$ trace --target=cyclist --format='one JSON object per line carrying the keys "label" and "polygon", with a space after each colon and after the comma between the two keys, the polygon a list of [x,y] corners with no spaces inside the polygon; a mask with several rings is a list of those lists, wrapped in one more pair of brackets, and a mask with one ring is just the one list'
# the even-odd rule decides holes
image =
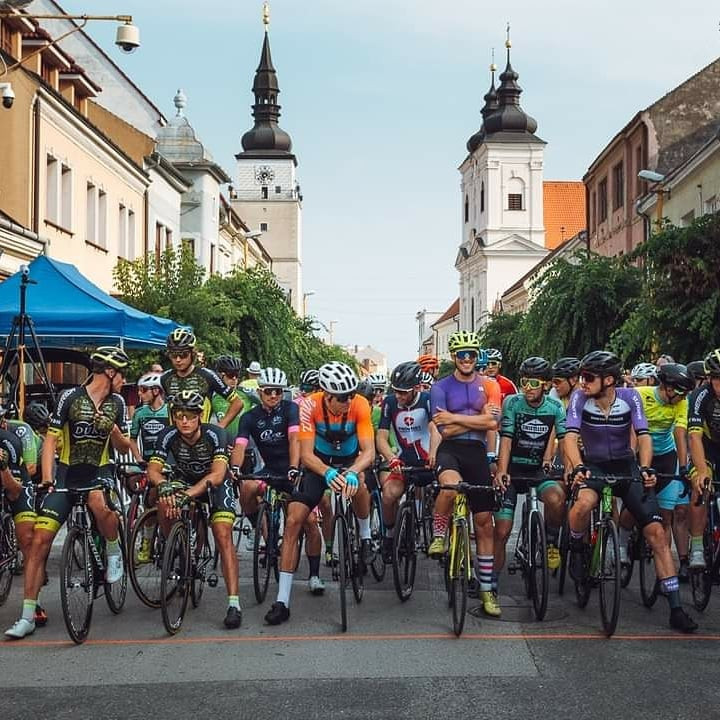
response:
{"label": "cyclist", "polygon": [[[383,543],[383,556],[386,562],[391,562],[394,528],[398,502],[404,493],[406,485],[403,474],[396,470],[402,466],[434,468],[441,437],[431,418],[429,393],[418,390],[422,372],[418,363],[411,361],[399,364],[392,372],[390,383],[393,393],[387,395],[382,404],[382,414],[376,440],[377,451],[388,463],[391,472],[380,473],[382,492],[382,509],[386,533]],[[431,471],[419,473],[413,477],[414,484],[419,487],[432,483],[435,474]],[[389,441],[392,430],[399,444],[399,449],[393,449]]]}
{"label": "cyclist", "polygon": [[382,404],[388,384],[386,375],[382,373],[371,373],[367,379],[372,387],[373,391],[373,401],[371,402],[371,406],[380,408]]}
{"label": "cyclist", "polygon": [[704,360],[699,360],[688,363],[687,368],[695,383],[696,388],[704,384],[707,380],[707,374],[705,368],[705,364]]}
{"label": "cyclist", "polygon": [[[48,433],[43,445],[42,466],[42,484],[68,490],[89,490],[87,504],[95,518],[98,530],[106,538],[107,561],[106,581],[113,584],[122,578],[123,570],[119,539],[117,514],[107,507],[102,489],[104,472],[110,461],[109,445],[125,426],[125,404],[123,398],[113,390],[129,364],[129,358],[121,349],[114,347],[99,347],[91,356],[91,378],[86,384],[63,392],[51,417]],[[38,595],[45,579],[45,565],[55,536],[71,510],[73,499],[68,493],[52,492],[43,499],[34,528],[32,544],[26,559],[22,616],[4,635],[17,640],[35,631],[34,617]],[[57,445],[60,445],[55,478],[53,472]]]}
{"label": "cyclist", "polygon": [[359,525],[363,562],[369,564],[372,557],[370,526],[370,496],[364,482],[360,481],[360,474],[371,466],[375,457],[374,440],[369,405],[365,399],[356,395],[358,380],[353,370],[342,362],[332,361],[319,368],[319,381],[322,391],[306,397],[300,409],[300,435],[301,461],[305,470],[301,484],[294,492],[289,506],[283,542],[278,593],[276,601],[265,616],[265,621],[272,626],[289,620],[290,614],[290,596],[294,569],[297,563],[297,538],[311,511],[317,506],[327,486],[352,499]]}
{"label": "cyclist", "polygon": [[633,387],[640,387],[655,386],[657,379],[657,367],[652,363],[646,362],[642,362],[635,365],[630,372],[630,377]]}
{"label": "cyclist", "polygon": [[172,331],[166,341],[167,353],[173,368],[161,374],[161,383],[167,397],[172,405],[172,398],[184,390],[193,390],[202,395],[204,400],[202,421],[208,422],[211,411],[211,397],[214,392],[228,399],[230,404],[223,418],[219,419],[217,425],[225,429],[243,409],[243,401],[232,388],[225,384],[215,371],[196,365],[196,337],[190,329],[181,327]]}
{"label": "cyclist", "polygon": [[580,360],[575,357],[562,357],[552,365],[551,372],[552,388],[549,393],[550,398],[560,401],[565,409],[567,409],[570,397],[578,382],[580,367]]}
{"label": "cyclist", "polygon": [[691,546],[689,560],[689,566],[692,571],[706,567],[703,549],[703,536],[707,519],[707,510],[703,505],[698,506],[696,501],[703,491],[705,480],[717,479],[716,474],[720,465],[720,347],[710,352],[705,359],[704,368],[708,379],[705,383],[693,391],[689,398],[688,432],[689,448],[692,465],[690,475],[693,490],[690,511]]}
{"label": "cyclist", "polygon": [[[287,477],[285,482],[269,481],[270,485],[279,492],[292,493],[299,480],[300,448],[299,439],[299,408],[294,402],[283,399],[283,392],[288,386],[286,374],[278,368],[266,368],[261,371],[258,382],[261,403],[243,416],[231,458],[232,465],[239,468],[243,466],[245,452],[248,442],[252,438],[264,462],[263,474]],[[321,547],[322,543],[315,513],[311,513],[304,526],[306,541],[306,551],[310,568],[309,588],[313,595],[321,595],[325,588],[319,574]],[[256,526],[258,507],[258,497],[264,495],[265,483],[255,480],[245,480],[240,487],[240,504],[252,525]]]}
{"label": "cyclist", "polygon": [[[242,371],[242,365],[239,358],[228,355],[224,355],[217,358],[215,362],[215,368],[222,381],[235,392],[236,396],[242,400],[242,409],[226,427],[231,443],[237,436],[241,417],[247,412],[258,404],[258,397],[253,393],[247,392],[239,387],[239,376]],[[231,403],[228,397],[216,392],[211,399],[211,409],[217,420],[222,420],[227,413]]]}
{"label": "cyclist", "polygon": [[[565,411],[560,402],[549,397],[546,391],[551,369],[549,362],[542,357],[531,357],[524,360],[519,368],[521,392],[506,399],[502,408],[498,469],[494,482],[504,493],[502,507],[495,515],[495,573],[499,574],[505,564],[505,547],[511,532],[518,494],[527,493],[527,481],[515,480],[515,476],[541,478],[551,465],[555,454],[556,438],[562,453],[562,442],[565,435]],[[546,480],[538,485],[537,494],[544,504],[547,539],[547,566],[552,570],[559,568],[561,559],[558,544],[559,531],[564,515],[565,493],[561,484],[553,480]]]}
{"label": "cyclist", "polygon": [[[443,438],[437,452],[436,468],[440,485],[455,485],[464,480],[467,484],[491,486],[487,448],[494,448],[500,410],[500,389],[498,384],[476,372],[475,367],[480,348],[478,334],[471,331],[457,331],[449,337],[449,350],[455,366],[453,373],[434,384],[431,390],[431,405],[432,419]],[[474,518],[480,595],[484,612],[499,617],[500,609],[492,589],[493,557],[493,522],[494,498],[489,494],[469,494],[468,503]],[[446,551],[446,534],[455,495],[450,491],[441,491],[436,499],[433,521],[433,540],[428,550],[429,555],[435,557],[442,556]]]}
{"label": "cyclist", "polygon": [[240,387],[248,392],[255,393],[258,388],[258,382],[262,367],[258,361],[252,361],[249,365],[246,373],[247,377],[240,383]]}
{"label": "cyclist", "polygon": [[294,402],[299,406],[302,402],[304,398],[313,393],[319,391],[319,378],[318,371],[314,369],[309,369],[302,372],[300,376],[299,391],[300,391]]}
{"label": "cyclist", "polygon": [[429,372],[423,371],[420,377],[420,387],[419,385],[421,391],[429,392],[433,385],[435,381],[435,377]]}
{"label": "cyclist", "polygon": [[[173,399],[171,412],[172,425],[164,429],[157,438],[155,449],[148,465],[148,480],[158,493],[158,521],[166,538],[174,520],[179,517],[180,509],[193,499],[207,499],[210,506],[210,522],[216,546],[219,550],[228,597],[228,607],[224,621],[225,628],[234,629],[240,627],[242,619],[238,586],[238,561],[232,541],[232,527],[235,519],[234,498],[229,468],[228,438],[225,429],[201,422],[201,416],[205,408],[205,397],[193,390],[181,390]],[[165,479],[162,471],[169,463],[177,473],[179,478],[172,482]]]}
{"label": "cyclist", "polygon": [[514,383],[508,378],[500,374],[500,370],[502,366],[503,356],[499,350],[494,348],[489,348],[485,351],[487,356],[487,365],[485,369],[485,375],[496,380],[500,387],[501,401],[504,401],[509,395],[516,394],[518,391]]}
{"label": "cyclist", "polygon": [[[634,477],[636,481],[620,480],[613,487],[613,494],[619,496],[639,526],[654,555],[657,577],[670,605],[670,626],[682,632],[693,632],[698,626],[681,606],[678,579],[669,547],[665,539],[659,507],[653,494],[644,497],[643,485],[649,489],[656,483],[655,471],[650,467],[652,444],[640,396],[635,389],[616,387],[621,374],[621,364],[618,356],[606,351],[592,351],[581,360],[580,389],[573,393],[567,412],[565,450],[568,466],[573,468],[570,476],[577,491],[577,497],[569,512],[571,572],[576,581],[584,577],[586,561],[584,539],[592,509],[597,506],[606,476]],[[638,469],[631,443],[633,430],[636,436],[640,465]],[[579,436],[583,443],[584,465],[578,445]]]}
{"label": "cyclist", "polygon": [[168,408],[165,398],[160,373],[147,373],[140,378],[137,384],[139,397],[142,403],[133,416],[131,423],[130,433],[132,452],[135,459],[148,461],[152,455],[157,437],[169,424],[169,417]]}
{"label": "cyclist", "polygon": [[433,380],[437,378],[439,367],[439,363],[438,358],[430,354],[423,354],[418,357],[417,361],[420,366],[423,373],[427,373],[432,376]]}
{"label": "cyclist", "polygon": [[32,428],[28,423],[20,420],[7,419],[7,411],[5,407],[0,406],[0,429],[11,432],[21,441],[23,462],[28,473],[32,476],[36,475],[38,459],[37,453],[38,441]]}

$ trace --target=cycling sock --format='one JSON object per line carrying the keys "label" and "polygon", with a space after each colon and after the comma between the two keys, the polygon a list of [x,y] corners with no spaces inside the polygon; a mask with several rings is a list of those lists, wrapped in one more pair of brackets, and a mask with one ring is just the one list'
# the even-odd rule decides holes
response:
{"label": "cycling sock", "polygon": [[146,540],[151,540],[153,535],[156,528],[156,525],[149,523],[143,523],[142,530],[142,538]]}
{"label": "cycling sock", "polygon": [[365,518],[357,518],[358,522],[360,539],[363,540],[371,540],[371,533],[370,520],[369,516]]}
{"label": "cycling sock", "polygon": [[619,541],[621,546],[627,547],[630,539],[631,531],[621,526],[619,528]]}
{"label": "cycling sock", "polygon": [[231,608],[235,608],[239,610],[240,610],[239,596],[235,595],[228,595],[228,607]]}
{"label": "cycling sock", "polygon": [[277,602],[280,602],[284,604],[286,608],[289,608],[290,595],[292,586],[293,577],[293,573],[285,572],[279,572],[279,584],[277,598]]}
{"label": "cycling sock", "polygon": [[499,583],[499,573],[493,570],[491,577],[491,588],[493,592],[498,593]]}
{"label": "cycling sock", "polygon": [[116,556],[120,555],[120,551],[119,538],[116,537],[114,540],[106,539],[106,550],[108,556]]}
{"label": "cycling sock", "polygon": [[393,525],[387,525],[386,523],[385,530],[385,537],[391,540],[394,536],[395,527],[393,523]]}
{"label": "cycling sock", "polygon": [[575,541],[576,543],[580,543],[583,539],[585,535],[585,532],[577,532],[571,529],[570,534],[571,540]]}
{"label": "cycling sock", "polygon": [[416,517],[421,518],[422,516],[422,501],[418,499],[415,499]]}
{"label": "cycling sock", "polygon": [[493,555],[478,555],[476,559],[478,571],[478,578],[481,592],[492,590],[492,579],[494,559]]}
{"label": "cycling sock", "polygon": [[325,542],[325,549],[326,553],[328,553],[332,552],[333,548],[333,540],[329,540]]}
{"label": "cycling sock", "polygon": [[546,536],[547,544],[558,546],[559,529],[558,527],[552,526],[546,523]]}
{"label": "cycling sock", "polygon": [[37,605],[37,601],[30,599],[23,599],[22,619],[30,621],[34,621],[35,612]]}
{"label": "cycling sock", "polygon": [[703,550],[703,536],[702,535],[698,536],[691,536],[691,543],[690,547],[691,551],[696,550]]}
{"label": "cycling sock", "polygon": [[673,576],[661,580],[660,583],[661,590],[666,596],[671,610],[682,607],[681,606],[679,587],[679,581],[677,576]]}
{"label": "cycling sock", "polygon": [[320,566],[320,556],[316,555],[310,556],[308,554],[308,558],[310,577],[319,576]]}
{"label": "cycling sock", "polygon": [[433,537],[444,537],[448,527],[449,519],[449,515],[441,515],[436,513],[433,517]]}
{"label": "cycling sock", "polygon": [[258,512],[256,510],[256,512],[246,515],[246,517],[250,524],[254,531],[255,527],[256,528],[258,516]]}

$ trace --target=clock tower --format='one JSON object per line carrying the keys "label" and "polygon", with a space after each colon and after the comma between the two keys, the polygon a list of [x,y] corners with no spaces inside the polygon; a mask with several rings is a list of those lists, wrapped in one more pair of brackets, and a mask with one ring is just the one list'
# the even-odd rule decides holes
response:
{"label": "clock tower", "polygon": [[272,62],[269,37],[269,9],[266,1],[263,12],[265,31],[259,66],[256,71],[253,87],[255,102],[253,106],[254,127],[244,134],[241,140],[243,151],[236,155],[237,164],[236,183],[231,196],[232,204],[252,232],[262,231],[260,240],[272,258],[272,269],[279,283],[288,294],[289,302],[298,314],[302,313],[303,298],[301,249],[302,245],[302,197],[296,176],[297,160],[293,152],[290,135],[279,127],[280,107],[278,101],[279,88],[277,74]]}

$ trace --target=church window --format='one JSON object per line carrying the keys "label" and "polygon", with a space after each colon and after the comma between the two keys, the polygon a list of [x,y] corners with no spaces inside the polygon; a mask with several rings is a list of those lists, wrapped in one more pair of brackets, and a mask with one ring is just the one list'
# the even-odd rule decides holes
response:
{"label": "church window", "polygon": [[522,193],[510,193],[508,196],[508,210],[522,210]]}
{"label": "church window", "polygon": [[269,190],[267,186],[262,186],[261,189],[261,195],[262,199],[268,199],[269,195]]}
{"label": "church window", "polygon": [[282,191],[281,186],[275,186],[275,193],[277,194],[281,194]]}
{"label": "church window", "polygon": [[480,213],[484,212],[485,208],[485,190],[484,183],[485,182],[481,183],[480,198]]}
{"label": "church window", "polygon": [[465,196],[464,213],[464,221],[466,224],[469,220],[469,199],[467,195]]}
{"label": "church window", "polygon": [[268,230],[268,224],[266,223],[260,223],[260,231],[263,232],[267,232]]}

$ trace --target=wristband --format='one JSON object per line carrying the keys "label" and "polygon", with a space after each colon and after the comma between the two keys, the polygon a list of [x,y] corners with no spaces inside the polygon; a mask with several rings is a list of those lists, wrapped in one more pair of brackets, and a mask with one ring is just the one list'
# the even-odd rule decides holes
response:
{"label": "wristband", "polygon": [[358,481],[359,481],[357,473],[353,471],[347,471],[344,476],[347,484],[349,486],[356,488],[358,487]]}
{"label": "wristband", "polygon": [[497,461],[497,457],[496,453],[490,452],[487,453],[487,458],[488,464],[491,464],[496,462]]}
{"label": "wristband", "polygon": [[642,466],[640,469],[642,474],[643,472],[649,476],[653,476],[656,475],[656,471],[654,468],[646,466]]}
{"label": "wristband", "polygon": [[339,474],[338,470],[334,468],[328,468],[324,474],[325,481],[327,486],[330,487]]}

